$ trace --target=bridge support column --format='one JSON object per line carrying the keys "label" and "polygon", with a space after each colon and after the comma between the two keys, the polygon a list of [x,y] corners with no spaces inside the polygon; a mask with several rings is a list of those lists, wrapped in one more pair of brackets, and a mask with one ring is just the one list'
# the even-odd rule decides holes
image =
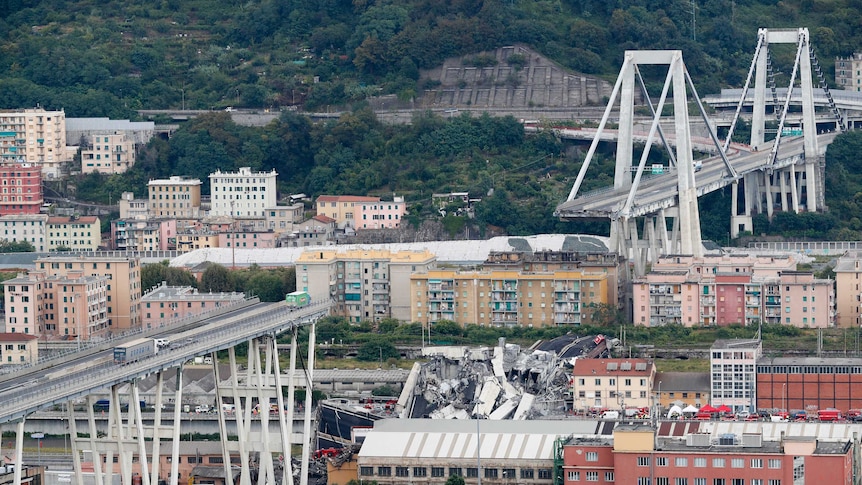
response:
{"label": "bridge support column", "polygon": [[23,457],[23,448],[24,426],[25,421],[23,418],[17,423],[16,430],[16,457],[15,461],[16,465],[14,473],[14,485],[21,485]]}
{"label": "bridge support column", "polygon": [[302,457],[300,477],[300,485],[308,485],[308,470],[310,455],[311,426],[312,388],[314,364],[315,352],[316,326],[316,322],[310,325],[309,330],[308,355],[307,360],[308,364],[307,373],[303,430],[303,438]]}
{"label": "bridge support column", "polygon": [[[740,189],[739,181],[734,181],[732,184],[731,194],[732,198],[731,207],[731,237],[738,238],[741,231],[753,232],[751,212],[750,211],[750,199],[746,197],[747,185],[743,178],[743,185]],[[739,210],[739,196],[741,190],[742,192],[744,208],[741,214]]]}

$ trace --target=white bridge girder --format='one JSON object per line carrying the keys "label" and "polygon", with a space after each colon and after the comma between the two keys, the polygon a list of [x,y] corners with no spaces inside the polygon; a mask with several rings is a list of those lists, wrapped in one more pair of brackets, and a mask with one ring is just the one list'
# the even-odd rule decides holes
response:
{"label": "white bridge girder", "polygon": [[[255,483],[294,485],[294,476],[291,461],[291,438],[296,384],[293,379],[299,347],[294,327],[290,350],[290,374],[284,383],[279,363],[277,343],[274,335],[248,341],[248,357],[243,368],[238,365],[234,347],[228,349],[232,377],[225,383],[221,381],[215,352],[213,358],[212,370],[216,384],[216,403],[225,476],[230,477],[237,473],[240,485],[252,485],[255,470],[258,474]],[[95,396],[87,396],[87,430],[78,429],[74,407],[67,403],[68,422],[73,463],[74,483],[85,483],[83,460],[92,461],[94,485],[108,485],[114,482],[114,475],[119,475],[122,485],[132,485],[134,480],[140,480],[141,485],[153,485],[165,478],[170,485],[187,483],[187,477],[179,477],[180,438],[183,407],[183,370],[181,366],[164,370],[156,374],[155,412],[152,426],[144,425],[139,402],[138,382],[134,380],[111,387],[107,429],[104,433],[96,426]],[[305,381],[306,395],[302,448],[303,462],[299,485],[307,485],[311,441],[312,379],[314,365],[315,323],[310,323]],[[173,424],[162,422],[163,390],[166,372],[176,373],[176,384],[173,394],[174,410]],[[16,463],[23,463],[24,419],[16,424]],[[170,471],[160,470],[160,444],[171,443]],[[235,429],[230,428],[225,418],[226,408],[222,405],[227,397],[233,400],[235,416]],[[277,404],[278,435],[271,436],[269,430],[271,401]],[[276,477],[274,455],[283,458],[280,477]],[[16,466],[13,484],[20,485],[22,480],[21,466]],[[259,421],[260,432],[252,432],[252,421]],[[240,457],[239,468],[231,464],[231,456]],[[127,410],[115,404],[129,402]],[[78,437],[79,432],[86,432],[88,437]],[[253,412],[254,405],[259,404],[259,412]],[[228,439],[232,436],[239,437],[234,442]],[[258,460],[255,468],[252,457]],[[282,391],[287,386],[286,398]]]}

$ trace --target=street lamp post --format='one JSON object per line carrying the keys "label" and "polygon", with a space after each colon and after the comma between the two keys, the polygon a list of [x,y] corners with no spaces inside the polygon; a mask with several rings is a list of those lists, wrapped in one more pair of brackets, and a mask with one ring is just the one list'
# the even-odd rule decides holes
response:
{"label": "street lamp post", "polygon": [[783,383],[782,394],[782,411],[785,412],[787,411],[786,406],[786,383]]}
{"label": "street lamp post", "polygon": [[656,420],[657,418],[658,420],[661,409],[661,389],[662,381],[659,381],[658,386],[658,392],[656,402]]}

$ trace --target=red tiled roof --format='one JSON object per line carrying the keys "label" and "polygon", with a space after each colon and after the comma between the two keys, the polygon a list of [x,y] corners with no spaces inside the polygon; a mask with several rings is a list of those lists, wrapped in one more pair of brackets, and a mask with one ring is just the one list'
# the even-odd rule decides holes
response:
{"label": "red tiled roof", "polygon": [[35,340],[39,337],[29,334],[17,333],[0,333],[0,342],[13,342],[30,341]]}
{"label": "red tiled roof", "polygon": [[318,202],[376,202],[381,201],[379,197],[354,196],[350,195],[320,195],[317,199]]}
{"label": "red tiled roof", "polygon": [[[574,366],[573,375],[577,377],[600,376],[619,376],[626,375],[649,376],[653,366],[651,361],[644,359],[577,359]],[[637,364],[646,364],[646,370],[637,370]],[[623,371],[624,366],[629,368]]]}
{"label": "red tiled roof", "polygon": [[336,222],[336,220],[330,217],[323,215],[316,215],[312,218],[317,221],[328,224]]}

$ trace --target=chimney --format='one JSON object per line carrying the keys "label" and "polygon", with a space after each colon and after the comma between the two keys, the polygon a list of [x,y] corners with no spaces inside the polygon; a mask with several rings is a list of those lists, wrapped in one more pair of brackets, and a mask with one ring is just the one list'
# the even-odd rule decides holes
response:
{"label": "chimney", "polygon": [[780,447],[780,452],[783,453],[784,451],[785,432],[783,429],[780,433],[780,443],[779,441]]}

